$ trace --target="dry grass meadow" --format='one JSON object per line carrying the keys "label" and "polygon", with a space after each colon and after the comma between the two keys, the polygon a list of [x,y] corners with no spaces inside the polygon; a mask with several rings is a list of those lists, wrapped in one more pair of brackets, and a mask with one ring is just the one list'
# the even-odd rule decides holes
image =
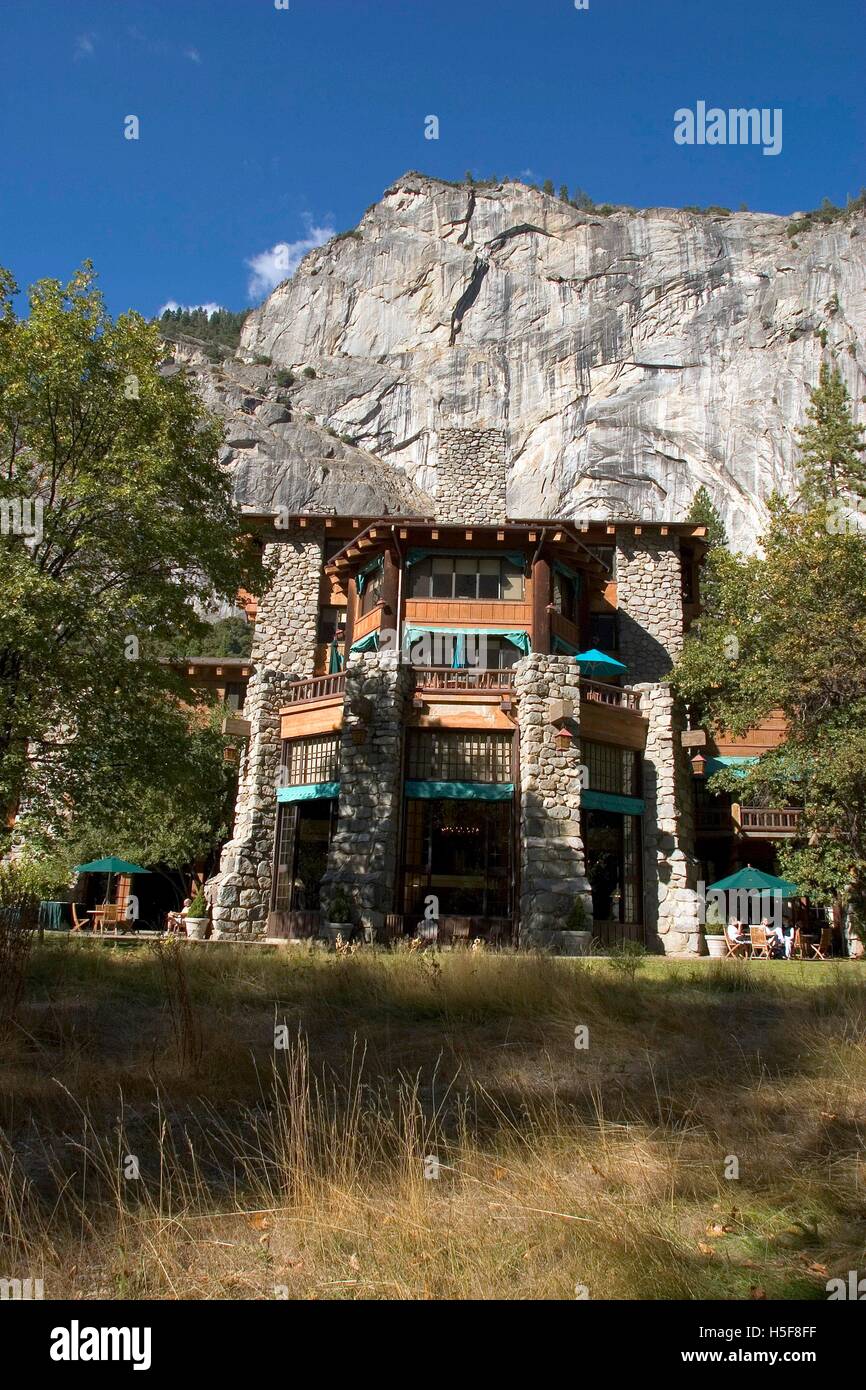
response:
{"label": "dry grass meadow", "polygon": [[[345,959],[312,951],[186,945],[165,951],[57,938],[35,949],[13,1031],[0,1054],[1,1276],[43,1278],[46,1298],[291,1299],[573,1299],[581,1286],[592,1299],[824,1298],[827,1278],[863,1266],[866,1241],[866,967],[853,963],[649,962],[633,980],[604,960],[572,961],[510,955],[363,953]],[[589,1028],[589,1048],[574,1047],[577,1027]],[[725,1178],[730,1155],[739,1162],[739,1179]],[[288,1047],[274,1049],[275,1027],[283,1028]]]}

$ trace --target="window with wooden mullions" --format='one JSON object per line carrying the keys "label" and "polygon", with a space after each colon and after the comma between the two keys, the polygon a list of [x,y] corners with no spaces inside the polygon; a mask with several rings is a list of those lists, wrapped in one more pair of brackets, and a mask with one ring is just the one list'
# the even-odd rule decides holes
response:
{"label": "window with wooden mullions", "polygon": [[524,596],[524,576],[522,568],[505,558],[476,556],[470,555],[463,556],[431,556],[411,566],[409,584],[409,598],[421,599],[425,598],[463,600],[522,601]]}
{"label": "window with wooden mullions", "polygon": [[337,781],[339,776],[340,735],[331,733],[309,737],[285,740],[283,744],[282,769],[282,784],[288,786],[303,785]]}
{"label": "window with wooden mullions", "polygon": [[506,783],[513,781],[513,735],[509,733],[488,733],[481,731],[443,731],[411,730],[408,736],[407,759],[407,776],[409,780],[459,782]]}

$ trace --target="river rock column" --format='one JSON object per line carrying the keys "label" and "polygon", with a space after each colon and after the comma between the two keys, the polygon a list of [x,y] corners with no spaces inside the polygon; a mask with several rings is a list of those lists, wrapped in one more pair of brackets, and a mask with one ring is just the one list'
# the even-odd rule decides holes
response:
{"label": "river rock column", "polygon": [[684,630],[680,550],[678,536],[632,535],[624,528],[618,528],[616,562],[619,655],[628,667],[630,682],[657,682],[667,675],[682,649]]}
{"label": "river rock column", "polygon": [[694,803],[691,769],[679,737],[685,725],[669,686],[658,683],[646,683],[635,686],[641,697],[641,712],[648,720],[647,741],[644,763],[644,882],[645,918],[649,940],[656,933],[666,954],[688,952],[699,954],[701,943],[698,894],[699,866],[694,857]]}
{"label": "river rock column", "polygon": [[343,724],[341,742],[339,816],[321,889],[322,913],[327,920],[337,888],[342,887],[353,903],[354,921],[381,934],[386,913],[392,910],[399,857],[398,841],[402,795],[402,757],[404,714],[412,683],[412,669],[394,652],[354,654],[347,663]]}
{"label": "river rock column", "polygon": [[577,737],[564,752],[557,745],[557,728],[551,721],[551,700],[571,701],[574,718],[567,724],[574,735],[579,735],[580,699],[577,668],[572,657],[532,654],[516,663],[514,674],[520,756],[519,840],[521,867],[519,938],[521,946],[548,944],[548,931],[563,928],[576,898],[584,904],[586,930],[592,927],[592,902],[589,882],[586,877],[580,815],[583,772]]}
{"label": "river rock column", "polygon": [[273,581],[259,603],[252,655],[254,670],[247,692],[242,715],[251,725],[249,741],[241,764],[233,836],[223,847],[218,874],[207,885],[214,925],[224,936],[259,936],[265,934],[270,899],[276,818],[276,794],[280,756],[280,708],[285,702],[287,682],[312,675],[318,611],[319,582],[322,566],[322,537],[308,534],[268,542],[263,559],[274,571]]}

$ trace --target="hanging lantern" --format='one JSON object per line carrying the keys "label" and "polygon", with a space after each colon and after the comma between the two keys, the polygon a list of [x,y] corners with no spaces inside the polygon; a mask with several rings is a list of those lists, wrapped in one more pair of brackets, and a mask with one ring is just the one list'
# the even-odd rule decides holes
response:
{"label": "hanging lantern", "polygon": [[697,778],[701,778],[705,777],[707,759],[702,753],[696,753],[691,760],[691,764],[693,775]]}

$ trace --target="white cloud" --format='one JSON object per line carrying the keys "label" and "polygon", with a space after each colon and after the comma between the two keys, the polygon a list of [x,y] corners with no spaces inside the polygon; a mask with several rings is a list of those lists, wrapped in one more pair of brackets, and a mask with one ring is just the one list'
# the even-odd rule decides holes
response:
{"label": "white cloud", "polygon": [[199,51],[193,47],[191,47],[185,50],[184,56],[196,64],[201,64],[202,60]]}
{"label": "white cloud", "polygon": [[248,292],[251,298],[256,299],[266,295],[282,281],[292,275],[305,255],[311,250],[322,245],[335,235],[335,228],[329,224],[318,227],[307,217],[307,236],[293,242],[279,242],[269,249],[251,257],[245,262],[252,272],[248,282]]}
{"label": "white cloud", "polygon": [[178,309],[182,309],[189,312],[195,309],[200,309],[205,311],[209,317],[222,308],[220,304],[213,302],[193,305],[181,304],[177,301],[173,300],[169,300],[162,305],[157,312],[157,316],[161,316],[167,309],[173,311]]}
{"label": "white cloud", "polygon": [[94,56],[95,50],[95,41],[96,35],[92,32],[86,32],[77,36],[73,56],[75,61]]}

